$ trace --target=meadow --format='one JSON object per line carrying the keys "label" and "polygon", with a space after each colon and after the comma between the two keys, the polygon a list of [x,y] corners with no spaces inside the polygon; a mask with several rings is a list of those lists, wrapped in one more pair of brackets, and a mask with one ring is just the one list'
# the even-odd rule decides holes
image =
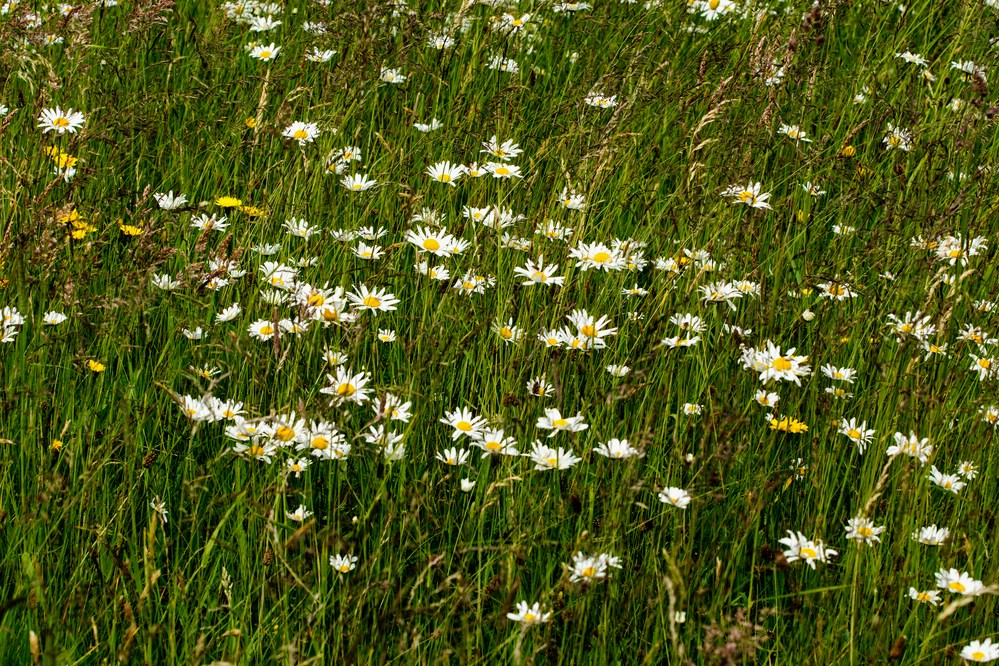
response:
{"label": "meadow", "polygon": [[0,656],[0,664],[707,664],[961,664],[999,660],[999,485],[999,340],[996,249],[999,244],[999,106],[993,77],[999,55],[998,0],[778,0],[408,1],[89,0],[66,4],[19,0],[0,5]]}

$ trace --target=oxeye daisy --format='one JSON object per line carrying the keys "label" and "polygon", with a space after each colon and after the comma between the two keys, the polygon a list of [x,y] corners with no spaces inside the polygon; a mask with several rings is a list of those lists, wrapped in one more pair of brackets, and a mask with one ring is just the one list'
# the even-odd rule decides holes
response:
{"label": "oxeye daisy", "polygon": [[43,109],[38,119],[39,123],[38,128],[42,129],[43,134],[54,130],[57,134],[74,133],[85,124],[85,117],[83,113],[78,111],[74,112],[72,107],[64,111],[58,106],[54,108],[47,108]]}

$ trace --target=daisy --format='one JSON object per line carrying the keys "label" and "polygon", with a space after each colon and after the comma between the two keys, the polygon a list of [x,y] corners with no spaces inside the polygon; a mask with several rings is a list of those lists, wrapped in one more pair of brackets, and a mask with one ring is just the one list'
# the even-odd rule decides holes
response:
{"label": "daisy", "polygon": [[924,545],[937,546],[941,546],[949,536],[949,530],[947,527],[939,528],[934,524],[926,527],[922,527],[918,530],[912,533],[911,538]]}
{"label": "daisy", "polygon": [[520,283],[525,286],[535,285],[556,286],[563,286],[566,277],[555,275],[559,268],[559,264],[551,264],[545,265],[543,255],[540,255],[536,263],[532,260],[528,259],[525,265],[514,268],[514,274],[524,278],[524,281]]}
{"label": "daisy", "polygon": [[460,450],[453,447],[442,452],[438,451],[434,457],[449,466],[457,466],[464,465],[467,461],[470,454],[468,450],[462,449]]}
{"label": "daisy", "polygon": [[266,62],[274,60],[281,48],[281,47],[276,46],[273,42],[267,45],[258,45],[253,48],[250,53],[250,56],[256,59]]}
{"label": "daisy", "polygon": [[633,457],[642,457],[643,453],[632,445],[625,439],[612,438],[605,443],[601,443],[596,447],[593,448],[594,453],[613,459],[625,459]]}
{"label": "daisy", "polygon": [[539,441],[535,441],[532,445],[532,451],[520,454],[530,458],[535,464],[535,470],[560,470],[570,468],[579,462],[581,458],[574,455],[571,450],[561,448],[555,449],[544,444]]}
{"label": "daisy", "polygon": [[802,560],[814,570],[816,561],[827,563],[829,558],[838,554],[835,550],[826,548],[821,541],[813,541],[805,538],[801,532],[795,532],[788,530],[788,537],[779,540],[780,543],[789,547],[783,553],[788,562]]}
{"label": "daisy", "polygon": [[340,182],[345,189],[355,192],[365,191],[372,188],[378,182],[374,179],[370,179],[367,175],[355,173],[349,176],[345,176]]}
{"label": "daisy", "polygon": [[948,591],[966,596],[976,596],[981,593],[984,587],[983,583],[973,578],[967,572],[961,572],[953,568],[949,570],[942,568],[935,573],[935,579],[937,587]]}
{"label": "daisy", "polygon": [[859,452],[862,456],[868,444],[869,444],[875,433],[873,429],[870,430],[866,429],[866,421],[862,422],[858,424],[855,418],[849,419],[841,418],[839,425],[839,433],[844,435],[857,445]]}
{"label": "daisy", "polygon": [[329,561],[334,570],[342,575],[355,569],[358,561],[358,557],[354,555],[346,555],[339,554],[330,556]]}
{"label": "daisy", "polygon": [[538,418],[536,425],[537,428],[551,431],[548,436],[549,438],[555,436],[560,432],[564,431],[569,432],[578,432],[587,429],[589,426],[583,422],[583,418],[580,412],[575,417],[563,417],[558,409],[549,408],[545,410],[545,416]]}
{"label": "daisy", "polygon": [[999,644],[993,644],[990,638],[987,638],[983,641],[973,640],[961,650],[960,657],[975,662],[990,662],[999,659]]}
{"label": "daisy", "polygon": [[485,165],[485,169],[492,174],[494,178],[502,179],[519,178],[523,178],[519,166],[501,163],[490,162]]}
{"label": "daisy", "polygon": [[67,132],[74,133],[85,124],[85,115],[81,112],[74,112],[72,108],[64,111],[58,106],[54,108],[47,108],[43,109],[38,119],[39,123],[38,128],[42,129],[43,134],[53,131],[61,135]]}
{"label": "daisy", "polygon": [[439,420],[443,424],[450,425],[454,430],[452,433],[452,439],[456,440],[463,436],[468,436],[473,439],[477,439],[487,423],[483,417],[475,416],[472,411],[466,408],[460,408],[450,412],[445,412],[445,417]]}
{"label": "daisy", "polygon": [[845,527],[847,539],[856,541],[862,544],[872,545],[876,542],[880,542],[880,534],[885,530],[884,526],[878,527],[874,526],[873,522],[862,516],[850,519]]}
{"label": "daisy", "polygon": [[366,387],[371,380],[371,375],[363,370],[356,374],[344,366],[339,366],[335,375],[327,374],[328,386],[320,389],[320,393],[333,396],[331,403],[332,407],[348,403],[363,404],[369,400],[371,389]]}
{"label": "daisy", "polygon": [[516,612],[507,613],[506,617],[513,621],[519,622],[525,626],[529,626],[540,623],[548,622],[551,616],[551,612],[544,612],[541,610],[540,603],[535,603],[530,607],[526,601],[518,601]]}
{"label": "daisy", "polygon": [[457,182],[466,171],[466,167],[460,164],[453,164],[447,161],[443,161],[428,167],[426,172],[433,180],[455,187]]}
{"label": "daisy", "polygon": [[282,134],[284,137],[297,140],[300,146],[304,146],[307,143],[311,143],[320,133],[317,123],[308,123],[300,121],[295,121],[285,129]]}
{"label": "daisy", "polygon": [[686,509],[691,500],[690,494],[685,490],[675,487],[667,487],[664,491],[659,493],[658,497],[661,502],[675,507],[681,509]]}
{"label": "daisy", "polygon": [[371,311],[376,316],[378,312],[393,311],[397,309],[397,305],[400,301],[392,294],[385,290],[377,289],[369,289],[365,284],[360,284],[354,288],[354,290],[346,294],[347,299],[352,303],[355,309]]}
{"label": "daisy", "polygon": [[470,435],[472,439],[471,445],[476,447],[482,450],[482,457],[493,455],[520,456],[520,452],[516,448],[516,442],[514,437],[506,436],[503,429],[486,429],[479,432],[475,432]]}

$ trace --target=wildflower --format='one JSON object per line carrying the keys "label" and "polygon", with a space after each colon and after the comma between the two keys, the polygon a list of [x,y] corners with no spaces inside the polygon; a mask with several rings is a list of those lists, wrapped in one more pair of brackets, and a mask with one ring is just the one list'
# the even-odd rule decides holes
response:
{"label": "wildflower", "polygon": [[769,420],[770,429],[773,430],[788,432],[796,434],[807,432],[808,426],[803,422],[791,417],[785,417],[781,419],[771,417]]}
{"label": "wildflower", "polygon": [[407,78],[406,75],[402,74],[399,69],[391,68],[385,68],[383,67],[380,72],[379,79],[383,82],[393,84],[400,84],[405,82]]}
{"label": "wildflower", "polygon": [[800,129],[799,125],[792,125],[780,124],[779,133],[786,135],[797,143],[803,142],[807,143],[813,141],[807,138],[806,133]]}
{"label": "wildflower", "polygon": [[451,439],[456,440],[463,436],[468,436],[475,440],[486,424],[485,419],[474,415],[472,411],[465,408],[460,408],[450,412],[445,412],[445,417],[438,421],[454,428]]}
{"label": "wildflower", "polygon": [[580,412],[575,417],[563,417],[558,409],[549,408],[545,410],[545,416],[538,418],[536,426],[538,428],[551,431],[548,436],[549,438],[554,436],[563,431],[570,432],[578,432],[587,429],[589,426],[583,422],[583,418]]}
{"label": "wildflower", "polygon": [[460,482],[460,487],[461,491],[467,493],[471,491],[475,487],[476,483],[475,481],[468,479],[462,479]]}
{"label": "wildflower", "polygon": [[282,47],[276,46],[273,42],[267,45],[258,45],[253,48],[250,53],[250,56],[261,61],[269,62],[275,59]]}
{"label": "wildflower", "polygon": [[160,499],[158,495],[150,502],[150,506],[159,517],[164,525],[166,525],[168,521],[167,517],[168,513],[165,502]]}
{"label": "wildflower", "polygon": [[761,183],[758,182],[754,183],[751,182],[744,186],[738,185],[731,186],[722,192],[722,196],[730,197],[734,197],[733,203],[741,203],[754,208],[771,209],[770,205],[767,201],[771,195],[768,193],[761,193]]}
{"label": "wildflower", "polygon": [[916,531],[912,533],[911,538],[925,545],[936,546],[940,546],[945,542],[949,535],[949,529],[945,527],[939,529],[936,524],[920,528]]}
{"label": "wildflower", "polygon": [[826,548],[821,541],[813,541],[805,538],[801,532],[795,532],[788,530],[788,537],[779,540],[780,543],[789,547],[783,553],[788,562],[802,560],[814,570],[816,561],[827,563],[829,558],[838,554],[835,550]]}
{"label": "wildflower", "polygon": [[965,596],[976,596],[980,594],[984,587],[983,583],[973,578],[967,572],[961,572],[956,569],[952,568],[948,570],[941,567],[935,574],[936,587]]}
{"label": "wildflower", "polygon": [[893,437],[895,444],[887,449],[887,456],[892,457],[903,453],[916,458],[924,465],[933,451],[933,447],[930,443],[929,437],[920,439],[911,431],[908,438],[900,432],[896,432]]}
{"label": "wildflower", "polygon": [[[533,378],[527,382],[527,389],[529,394],[536,397],[550,397],[555,391],[554,386],[547,382],[545,376],[542,376]],[[999,411],[997,411],[997,418],[999,418]]]}
{"label": "wildflower", "polygon": [[103,372],[107,368],[104,364],[94,359],[88,359],[87,364],[88,369],[95,373],[99,373]]}
{"label": "wildflower", "polygon": [[625,439],[612,438],[605,443],[601,443],[593,449],[594,452],[605,457],[615,459],[624,459],[643,456],[643,452],[636,448]]}
{"label": "wildflower", "polygon": [[300,121],[295,121],[283,131],[282,136],[298,141],[300,146],[313,142],[320,132],[316,123],[308,123]]}
{"label": "wildflower", "polygon": [[579,462],[581,458],[574,455],[572,451],[561,447],[556,449],[543,444],[539,441],[535,441],[532,445],[532,451],[520,454],[530,458],[535,464],[535,470],[558,470],[570,468]]}
{"label": "wildflower", "polygon": [[535,285],[556,286],[562,286],[566,277],[554,275],[559,269],[559,264],[544,264],[544,256],[540,255],[536,263],[529,258],[524,266],[514,267],[514,274],[525,278],[521,284],[525,286]]}
{"label": "wildflower", "polygon": [[55,311],[50,311],[44,314],[43,319],[44,324],[52,326],[57,325],[65,321],[68,317],[63,313]]}
{"label": "wildflower", "polygon": [[888,122],[888,134],[882,139],[886,150],[891,150],[896,149],[904,151],[911,151],[912,134],[906,129],[899,128]]}
{"label": "wildflower", "polygon": [[540,604],[536,602],[530,607],[526,601],[519,601],[517,604],[517,611],[513,612],[507,613],[507,618],[513,621],[522,623],[525,627],[540,623],[548,622],[552,612],[542,612]]}
{"label": "wildflower", "polygon": [[286,512],[286,517],[293,522],[302,523],[314,514],[309,510],[304,507],[305,506],[300,504],[296,510],[292,512]]}
{"label": "wildflower", "polygon": [[471,445],[476,447],[482,450],[482,457],[493,455],[517,456],[521,454],[516,448],[516,440],[512,437],[506,436],[503,429],[485,429],[478,432],[473,432],[470,436],[472,440]]}
{"label": "wildflower", "polygon": [[987,638],[983,641],[973,640],[961,650],[960,657],[975,662],[990,662],[999,659],[999,644],[993,644],[990,638]]}
{"label": "wildflower", "polygon": [[878,527],[874,526],[873,522],[863,516],[859,516],[849,520],[845,529],[847,530],[846,538],[850,540],[854,540],[862,544],[872,545],[876,542],[880,542],[880,534],[885,530],[884,526]]}
{"label": "wildflower", "polygon": [[365,191],[372,188],[377,182],[376,180],[368,178],[367,175],[355,173],[349,176],[345,176],[341,181],[342,186],[347,190],[355,192]]}
{"label": "wildflower", "polygon": [[953,474],[942,474],[935,466],[931,466],[931,471],[928,477],[932,483],[952,493],[957,494],[963,489],[966,484],[962,481],[960,481],[958,476]]}
{"label": "wildflower", "polygon": [[465,449],[458,449],[453,447],[442,452],[438,451],[434,457],[449,466],[456,466],[463,465],[467,462],[469,455],[469,451]]}
{"label": "wildflower", "polygon": [[839,425],[839,433],[844,435],[857,445],[859,453],[862,455],[876,432],[872,429],[870,430],[866,429],[866,421],[858,424],[856,419],[849,419],[841,418]]}
{"label": "wildflower", "polygon": [[347,555],[337,554],[329,557],[329,561],[334,570],[342,575],[355,569],[358,561],[358,557],[354,555]]}
{"label": "wildflower", "polygon": [[610,568],[622,568],[618,557],[602,553],[595,555],[585,555],[580,551],[573,556],[573,562],[569,568],[570,582],[577,582],[581,581],[590,582],[608,577]]}
{"label": "wildflower", "polygon": [[454,187],[462,175],[466,172],[466,168],[462,165],[445,161],[429,166],[426,172],[431,178],[437,182],[443,183]]}
{"label": "wildflower", "polygon": [[380,312],[391,311],[396,310],[399,300],[392,294],[384,290],[378,289],[369,289],[365,284],[361,284],[355,287],[354,291],[347,293],[346,297],[353,305],[356,310],[367,310],[376,315]]}
{"label": "wildflower", "polygon": [[502,163],[488,162],[485,166],[486,171],[492,174],[494,178],[502,179],[519,178],[523,178],[519,166]]}
{"label": "wildflower", "polygon": [[515,343],[521,339],[524,331],[515,325],[511,317],[506,323],[501,322],[499,319],[495,320],[492,327],[492,331],[498,335],[505,343]]}
{"label": "wildflower", "polygon": [[630,366],[624,365],[609,365],[604,369],[611,375],[618,378],[626,376],[631,370]]}
{"label": "wildflower", "polygon": [[340,366],[335,375],[326,374],[330,385],[320,389],[320,393],[333,396],[330,405],[337,406],[347,403],[363,404],[369,400],[369,395],[372,389],[365,387],[371,381],[371,375],[363,370],[356,374],[350,369]]}
{"label": "wildflower", "polygon": [[681,509],[686,509],[691,500],[690,494],[685,490],[674,487],[668,487],[658,494],[658,497],[661,502],[675,507]]}
{"label": "wildflower", "polygon": [[683,406],[683,413],[688,416],[700,415],[704,409],[700,404],[686,403]]}
{"label": "wildflower", "polygon": [[500,142],[494,134],[491,139],[482,143],[483,148],[480,152],[488,154],[503,161],[508,161],[517,157],[523,152],[518,145],[511,140]]}
{"label": "wildflower", "polygon": [[83,113],[79,111],[75,112],[70,108],[64,111],[58,106],[54,108],[44,108],[41,113],[38,119],[39,121],[38,128],[42,129],[43,134],[53,131],[61,135],[67,132],[74,133],[85,124],[85,117]]}
{"label": "wildflower", "polygon": [[936,590],[920,591],[913,587],[910,587],[908,593],[910,598],[920,603],[926,603],[935,606],[939,603],[940,593]]}

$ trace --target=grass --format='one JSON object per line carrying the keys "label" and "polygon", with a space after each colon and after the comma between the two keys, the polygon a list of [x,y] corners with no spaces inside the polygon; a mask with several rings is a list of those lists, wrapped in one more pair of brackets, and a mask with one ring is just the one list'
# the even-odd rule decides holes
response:
{"label": "grass", "polygon": [[[994,371],[968,369],[994,352],[997,225],[995,83],[999,10],[982,1],[889,3],[741,3],[712,21],[680,4],[598,2],[575,11],[555,11],[553,4],[289,3],[278,6],[276,29],[256,33],[222,6],[190,0],[76,4],[68,14],[24,0],[0,18],[2,123],[0,307],[7,308],[0,358],[0,654],[3,663],[572,664],[959,664],[968,642],[996,635],[998,453],[984,410],[998,402]],[[315,307],[275,302],[261,266],[269,260],[294,268],[298,283],[353,292],[360,283],[396,295],[398,309],[377,314],[347,305],[357,320],[256,340],[247,327],[313,316]],[[440,419],[461,407],[503,429],[525,456],[537,439],[582,458],[568,469],[541,471],[527,457],[485,456]],[[224,422],[185,416],[182,397],[242,401],[245,417],[270,433],[251,443],[279,444],[269,463],[235,452]],[[486,164],[482,144],[493,136],[519,144],[522,178],[463,177],[451,188],[424,174],[439,161]],[[548,348],[536,338],[578,309],[610,319],[603,349]],[[767,384],[740,362],[745,348],[765,349],[767,341],[808,358],[811,374]],[[330,404],[327,349],[339,352],[345,369],[369,374],[369,404]],[[932,591],[939,568],[963,571],[986,586],[978,597],[941,589],[938,606],[911,600],[908,588]],[[469,247],[454,257],[420,255],[405,232],[442,225]],[[353,447],[344,461],[310,457],[313,422],[330,421]],[[617,240],[621,270],[582,269],[570,249]],[[839,552],[812,568],[785,553],[788,529]],[[514,270],[541,255],[566,279],[562,288],[524,284]],[[608,577],[570,581],[575,553],[619,556]],[[336,232],[383,226],[378,259],[362,260]],[[547,407],[582,416],[588,429],[551,437],[536,424]],[[757,283],[759,293],[724,302],[704,301],[700,286],[741,280]],[[83,111],[84,125],[64,134],[38,128],[42,108]],[[503,208],[522,216],[500,231],[462,217],[463,206]],[[687,312],[703,319],[699,344],[673,349],[660,341],[683,334],[670,317]],[[781,396],[773,419],[798,418],[808,432],[775,431],[755,396],[762,387]],[[978,471],[956,495],[930,482],[930,466],[951,474],[966,460]],[[885,452],[910,431],[934,446],[926,462]],[[722,191],[760,181],[772,209],[744,206]],[[846,539],[845,524],[862,515],[884,530],[874,545]],[[394,462],[365,433],[380,426],[404,439],[405,455]],[[933,334],[896,333],[888,317],[920,310]],[[386,391],[412,403],[408,422],[376,415]],[[876,431],[864,453],[838,430],[844,417]],[[625,438],[644,455],[613,461],[591,449]],[[538,602],[548,621],[532,625],[508,619],[519,601]],[[319,136],[303,145],[281,134],[294,120],[318,124]],[[923,545],[909,535],[931,523],[951,530],[942,546]],[[308,423],[291,426],[306,448],[297,452],[275,430],[293,412]],[[451,288],[467,274],[496,280],[480,295]],[[885,148],[889,124],[911,133],[911,150]],[[354,172],[377,179],[371,190],[350,192],[339,181]],[[319,230],[308,240],[288,234],[283,224],[294,216]],[[572,228],[563,242],[534,233],[548,219]],[[434,456],[454,446],[472,452],[465,465],[449,466]],[[362,154],[338,176],[332,155],[349,145]],[[685,510],[659,501],[667,486],[690,493]],[[200,214],[228,217],[225,230],[191,228]],[[152,196],[172,189],[190,202],[167,211]],[[524,336],[509,344],[492,327],[511,318]],[[271,62],[247,54],[253,41],[281,47]],[[426,259],[452,276],[436,282],[412,267]],[[825,364],[857,370],[852,384],[824,376]],[[340,574],[328,561],[336,554],[357,556],[356,568]],[[226,259],[247,272],[216,290],[209,283],[226,276]],[[953,266],[936,252],[951,236],[962,258]],[[583,195],[585,211],[559,204],[563,188]],[[505,13],[531,15],[516,33],[501,28]],[[800,126],[811,142],[798,142],[779,132],[782,124]],[[532,397],[527,386],[543,375],[553,395]],[[328,62],[305,61],[312,47],[338,51]],[[518,72],[489,69],[493,57],[515,59]],[[591,93],[617,97],[609,109],[584,103]],[[404,83],[380,82],[381,67],[399,68]],[[447,32],[452,48],[430,48],[427,37]],[[262,213],[215,205],[229,195]],[[237,301],[242,311],[227,323],[215,315]],[[955,71],[955,61],[973,61],[984,75]],[[154,274],[179,281],[174,291],[155,287]],[[895,56],[907,50],[927,59],[919,66]],[[946,355],[927,357],[924,344],[946,345]],[[323,35],[303,31],[302,21],[326,24]],[[287,464],[305,457],[313,462],[298,475]],[[413,127],[437,118],[443,127],[427,133]],[[68,315],[60,324],[43,323],[50,310]]]}

